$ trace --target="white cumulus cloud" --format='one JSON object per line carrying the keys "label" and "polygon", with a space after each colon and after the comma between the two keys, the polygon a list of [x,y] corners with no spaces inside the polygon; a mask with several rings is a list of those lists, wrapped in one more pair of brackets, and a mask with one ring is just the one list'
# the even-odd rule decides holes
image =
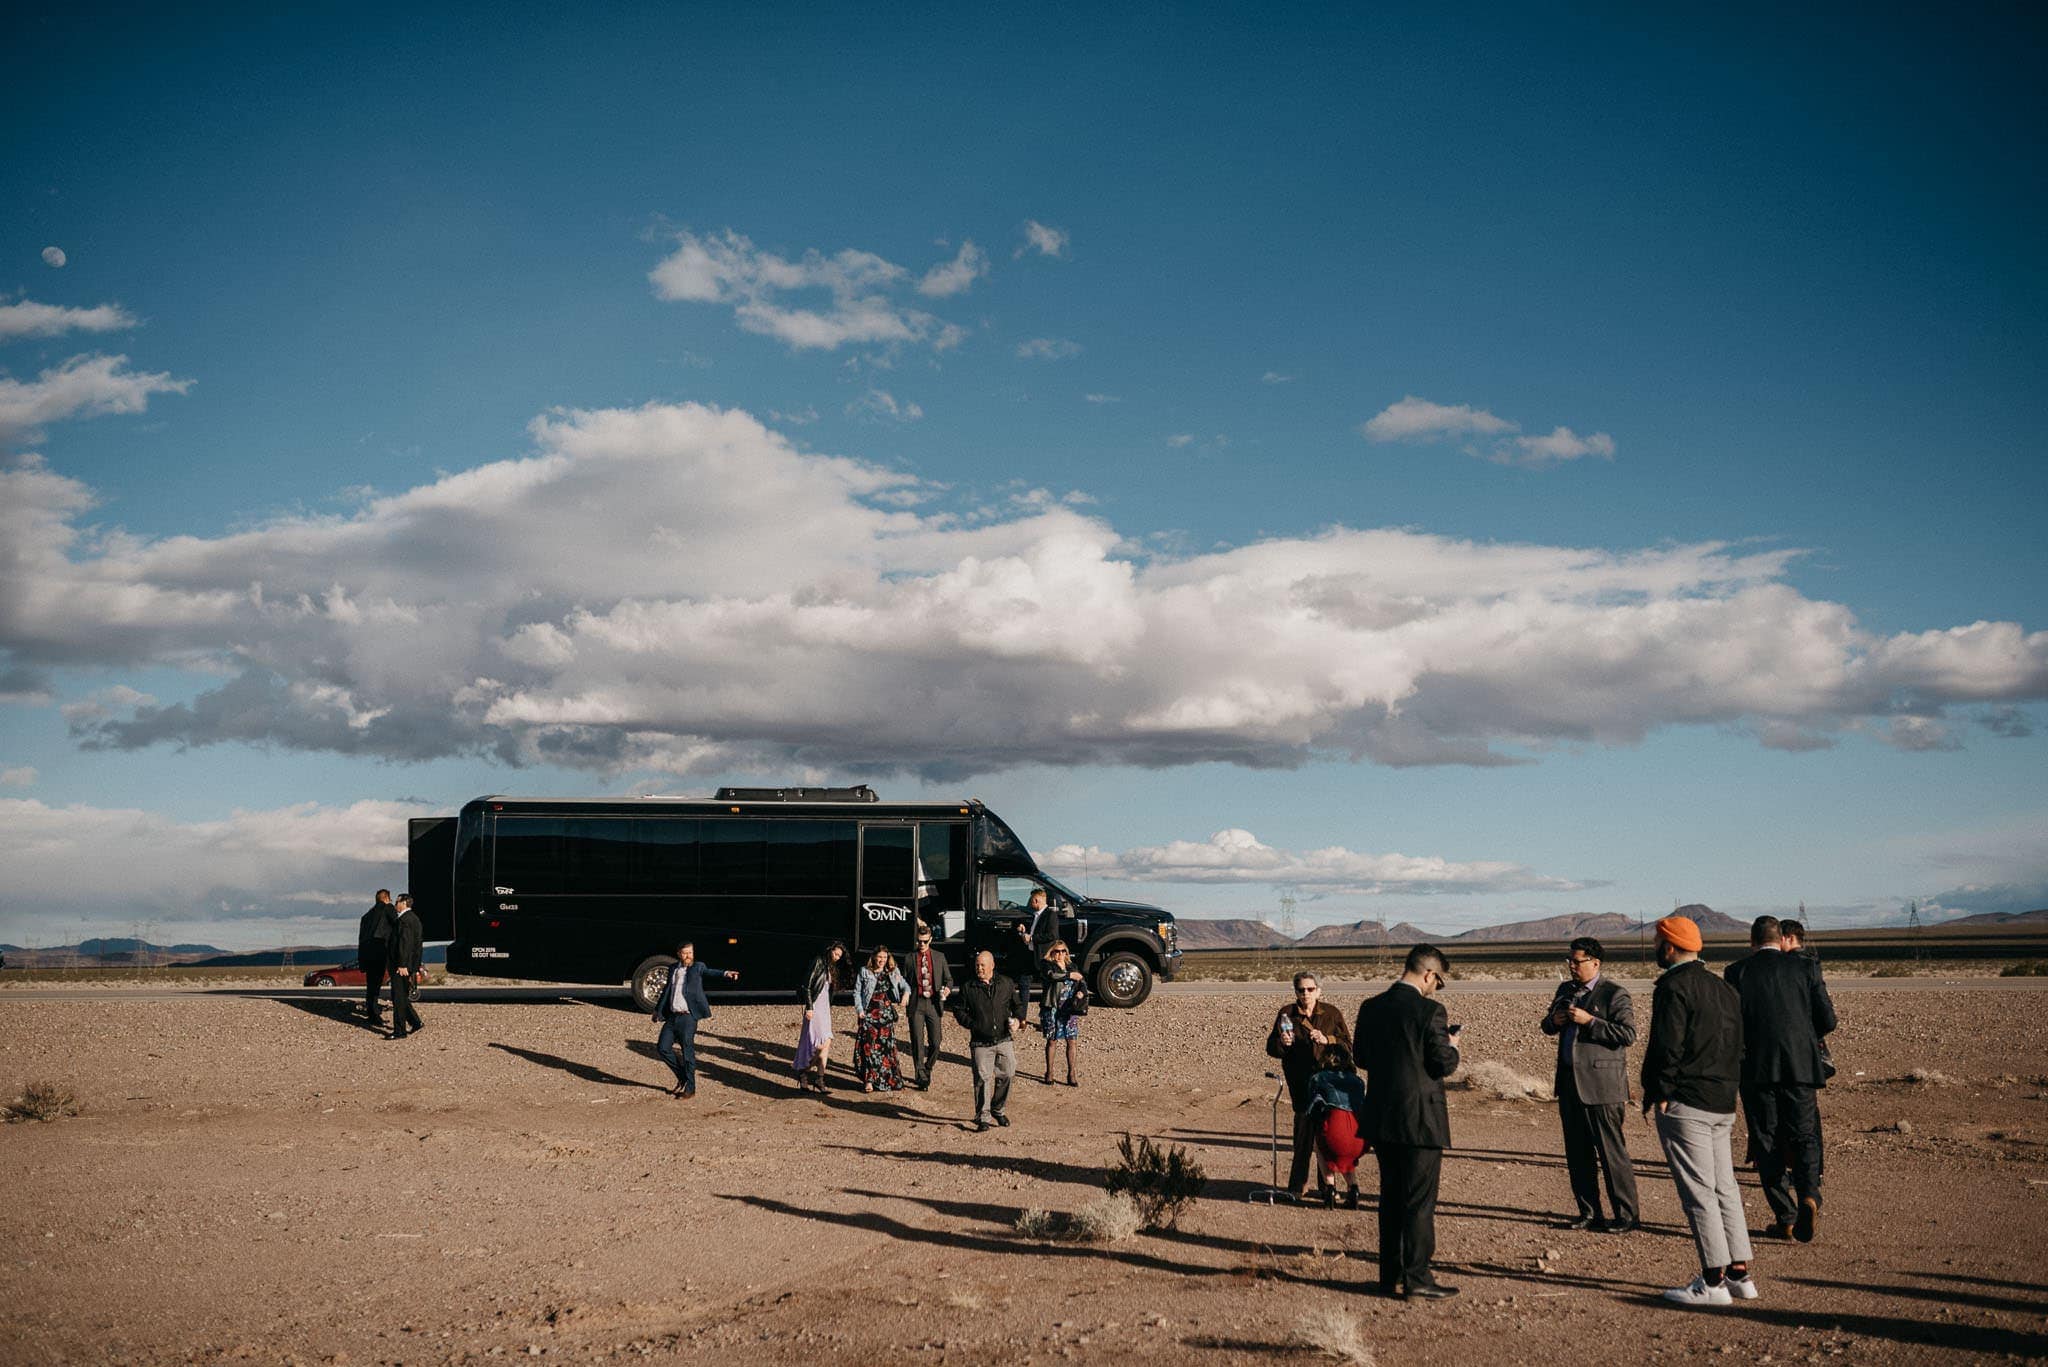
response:
{"label": "white cumulus cloud", "polygon": [[[142,537],[95,525],[91,489],[31,458],[0,467],[0,689],[33,706],[70,669],[94,669],[97,687],[131,669],[130,694],[96,693],[67,717],[77,744],[108,749],[235,742],[401,759],[484,753],[507,765],[546,761],[608,773],[762,770],[963,777],[1027,763],[1290,766],[1321,759],[1401,765],[1530,763],[1558,744],[1632,745],[1659,728],[1707,725],[1794,750],[1861,735],[1908,748],[1956,742],[1949,719],[2048,700],[2048,632],[2000,621],[1885,635],[1864,629],[1849,606],[1804,595],[1785,581],[1795,551],[1706,543],[1627,550],[1468,541],[1402,529],[1331,529],[1197,554],[1173,554],[1145,528],[1118,529],[1073,496],[962,504],[904,470],[803,451],[749,414],[692,404],[556,411],[534,421],[530,450],[327,515],[278,517],[225,535]],[[183,669],[196,696],[162,703],[140,697],[140,679]]]}
{"label": "white cumulus cloud", "polygon": [[1268,846],[1246,829],[1234,828],[1214,832],[1206,841],[1176,840],[1163,845],[1109,852],[1093,846],[1060,845],[1038,857],[1050,872],[1146,883],[1193,884],[1272,884],[1348,893],[1465,894],[1583,890],[1596,884],[1535,873],[1521,865],[1499,861],[1456,862],[1435,856],[1361,853],[1337,845],[1298,852]]}
{"label": "white cumulus cloud", "polygon": [[1466,452],[1495,463],[1536,468],[1591,456],[1612,461],[1617,449],[1613,438],[1603,431],[1581,436],[1569,427],[1557,426],[1548,435],[1519,435],[1519,424],[1470,405],[1444,405],[1408,394],[1361,425],[1360,432],[1371,441],[1419,443],[1459,438],[1470,439]]}
{"label": "white cumulus cloud", "polygon": [[21,300],[11,304],[0,304],[0,341],[31,337],[54,337],[73,331],[104,332],[123,330],[137,326],[137,320],[120,305],[110,303],[87,308],[53,305],[30,300]]}
{"label": "white cumulus cloud", "polygon": [[14,766],[0,770],[0,787],[28,788],[33,786],[39,778],[39,772],[34,766]]}
{"label": "white cumulus cloud", "polygon": [[165,373],[132,371],[125,356],[83,355],[41,372],[34,380],[22,381],[0,374],[0,442],[16,440],[49,423],[72,418],[142,413],[153,394],[186,392],[192,382]]}
{"label": "white cumulus cloud", "polygon": [[924,417],[924,411],[919,404],[909,401],[900,401],[889,392],[878,388],[872,388],[848,405],[846,410],[849,415],[902,422],[916,421]]}
{"label": "white cumulus cloud", "polygon": [[1080,344],[1067,339],[1048,337],[1037,337],[1019,343],[1014,350],[1019,359],[1035,359],[1054,360],[1070,358],[1081,353],[1083,349]]}
{"label": "white cumulus cloud", "polygon": [[[812,250],[793,261],[755,247],[748,238],[730,230],[720,234],[674,233],[674,250],[654,267],[649,276],[658,299],[728,306],[741,329],[776,338],[794,349],[835,349],[846,344],[927,344],[942,350],[965,338],[964,330],[889,297],[909,280],[907,270],[875,254],[850,248],[828,255]],[[790,295],[807,298],[823,294],[816,307],[789,302]]]}
{"label": "white cumulus cloud", "polygon": [[931,267],[919,282],[919,292],[932,297],[948,297],[966,292],[977,279],[989,273],[988,256],[971,241],[965,241],[952,260]]}
{"label": "white cumulus cloud", "polygon": [[1014,254],[1020,257],[1030,251],[1044,256],[1057,258],[1063,256],[1070,241],[1070,235],[1064,230],[1041,223],[1035,220],[1027,220],[1023,229],[1024,241]]}

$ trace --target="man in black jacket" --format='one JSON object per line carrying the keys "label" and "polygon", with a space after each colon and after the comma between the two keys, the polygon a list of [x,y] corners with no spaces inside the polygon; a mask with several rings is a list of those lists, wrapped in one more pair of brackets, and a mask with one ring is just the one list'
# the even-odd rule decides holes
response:
{"label": "man in black jacket", "polygon": [[1355,1062],[1368,1079],[1367,1112],[1380,1177],[1379,1232],[1379,1287],[1383,1294],[1437,1300],[1458,1294],[1458,1288],[1436,1282],[1430,1267],[1435,1245],[1434,1220],[1443,1151],[1451,1143],[1442,1079],[1457,1069],[1459,1057],[1442,1005],[1430,999],[1447,981],[1448,964],[1440,950],[1425,944],[1410,949],[1402,975],[1389,989],[1361,1004],[1354,1032]]}
{"label": "man in black jacket", "polygon": [[382,1028],[383,1022],[379,993],[385,978],[389,952],[389,940],[395,917],[390,890],[378,889],[372,906],[359,921],[358,962],[365,976],[365,1013],[370,1028]]}
{"label": "man in black jacket", "polygon": [[1836,1028],[1836,1016],[1816,960],[1783,951],[1780,922],[1773,916],[1760,916],[1751,927],[1752,954],[1726,971],[1740,993],[1744,1042],[1740,1088],[1751,1155],[1774,1220],[1766,1235],[1812,1241],[1819,1213],[1821,1153],[1817,1091],[1826,1084],[1822,1038]]}
{"label": "man in black jacket", "polygon": [[1674,914],[1657,922],[1657,954],[1663,971],[1654,988],[1651,1033],[1644,1052],[1641,1080],[1644,1112],[1655,1115],[1655,1125],[1695,1240],[1702,1272],[1687,1285],[1663,1292],[1666,1300],[1692,1307],[1729,1305],[1734,1298],[1755,1299],[1759,1295],[1749,1270],[1751,1247],[1733,1162],[1732,1139],[1743,1038],[1742,1008],[1736,992],[1699,962],[1704,940],[1692,919]]}
{"label": "man in black jacket", "polygon": [[409,893],[400,893],[395,904],[395,918],[390,940],[390,954],[393,1039],[405,1039],[409,1030],[415,1032],[424,1027],[413,1005],[422,963],[423,928],[419,918],[412,910],[412,900]]}
{"label": "man in black jacket", "polygon": [[969,1033],[975,1088],[976,1119],[973,1128],[978,1132],[989,1130],[991,1122],[1006,1127],[1010,1124],[1005,1109],[1015,1071],[1014,1029],[1022,1026],[1026,1009],[1019,999],[1013,978],[996,976],[994,955],[983,949],[974,958],[976,978],[954,996],[954,1017]]}
{"label": "man in black jacket", "polygon": [[[1579,937],[1570,942],[1566,958],[1567,974],[1540,1026],[1545,1034],[1558,1037],[1555,1085],[1570,1182],[1578,1211],[1570,1227],[1625,1234],[1638,1225],[1638,1195],[1624,1130],[1628,1091],[1625,1051],[1637,1036],[1631,996],[1619,983],[1601,976],[1604,948],[1595,937]],[[1601,1173],[1613,1217],[1611,1223],[1600,1218]]]}

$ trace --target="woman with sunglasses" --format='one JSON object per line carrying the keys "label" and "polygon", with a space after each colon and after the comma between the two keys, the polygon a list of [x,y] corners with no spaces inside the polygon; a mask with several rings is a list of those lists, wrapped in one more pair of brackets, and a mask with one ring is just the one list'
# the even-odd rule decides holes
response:
{"label": "woman with sunglasses", "polygon": [[1062,940],[1054,940],[1040,964],[1041,1002],[1040,1030],[1045,1040],[1045,1069],[1043,1082],[1049,1086],[1053,1080],[1054,1045],[1058,1041],[1065,1041],[1066,1085],[1076,1087],[1076,1052],[1078,1040],[1078,1017],[1087,1010],[1084,975],[1071,967],[1071,950]]}

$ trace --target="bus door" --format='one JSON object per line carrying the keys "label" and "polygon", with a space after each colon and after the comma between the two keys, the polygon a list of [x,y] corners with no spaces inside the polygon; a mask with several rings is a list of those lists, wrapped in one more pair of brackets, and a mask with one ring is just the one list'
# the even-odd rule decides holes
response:
{"label": "bus door", "polygon": [[915,905],[917,892],[915,864],[915,826],[906,825],[863,825],[860,834],[859,884],[855,922],[855,940],[861,963],[876,945],[887,945],[899,961],[914,949]]}

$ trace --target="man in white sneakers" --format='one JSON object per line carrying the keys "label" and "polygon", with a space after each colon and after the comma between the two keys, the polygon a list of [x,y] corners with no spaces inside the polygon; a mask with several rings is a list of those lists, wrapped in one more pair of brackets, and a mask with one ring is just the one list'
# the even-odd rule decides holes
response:
{"label": "man in white sneakers", "polygon": [[1645,1113],[1652,1116],[1696,1244],[1702,1272],[1687,1285],[1664,1291],[1664,1299],[1685,1306],[1723,1306],[1759,1295],[1749,1269],[1751,1249],[1741,1193],[1736,1181],[1732,1149],[1743,1042],[1743,1016],[1738,992],[1700,962],[1702,935],[1692,919],[1673,915],[1656,924],[1658,962],[1664,970],[1654,988],[1651,1030],[1642,1065],[1641,1088]]}

